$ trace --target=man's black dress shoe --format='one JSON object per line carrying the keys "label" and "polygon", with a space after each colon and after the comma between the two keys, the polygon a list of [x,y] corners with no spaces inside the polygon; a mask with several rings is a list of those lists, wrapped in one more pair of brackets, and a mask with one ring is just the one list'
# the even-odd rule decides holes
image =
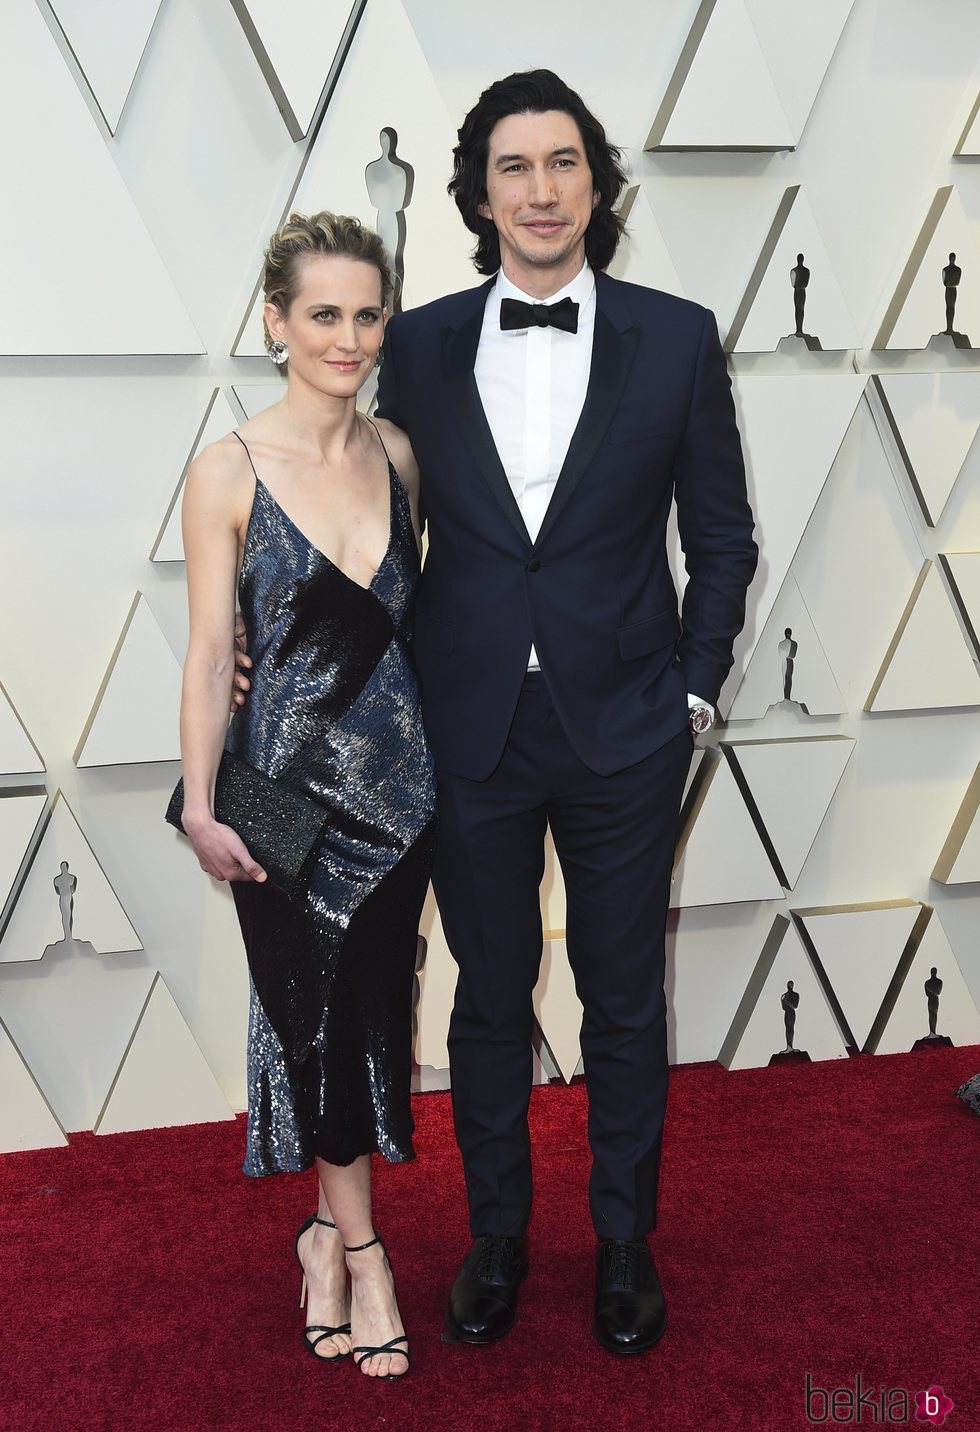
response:
{"label": "man's black dress shoe", "polygon": [[448,1332],[453,1340],[476,1344],[487,1344],[501,1337],[509,1331],[515,1321],[518,1287],[527,1274],[528,1266],[524,1238],[484,1236],[476,1239],[467,1254],[451,1291],[445,1319]]}
{"label": "man's black dress shoe", "polygon": [[597,1254],[594,1334],[603,1347],[620,1354],[639,1353],[649,1348],[661,1337],[666,1327],[666,1305],[657,1270],[646,1241],[627,1241],[600,1239]]}

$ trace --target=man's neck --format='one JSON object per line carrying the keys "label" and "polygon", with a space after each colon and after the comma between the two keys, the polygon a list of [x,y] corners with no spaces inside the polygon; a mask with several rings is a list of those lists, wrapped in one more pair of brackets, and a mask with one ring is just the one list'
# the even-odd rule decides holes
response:
{"label": "man's neck", "polygon": [[507,279],[529,297],[540,302],[546,302],[576,278],[582,269],[585,259],[584,250],[572,255],[560,264],[553,267],[538,267],[516,263],[509,254],[502,260],[502,270]]}

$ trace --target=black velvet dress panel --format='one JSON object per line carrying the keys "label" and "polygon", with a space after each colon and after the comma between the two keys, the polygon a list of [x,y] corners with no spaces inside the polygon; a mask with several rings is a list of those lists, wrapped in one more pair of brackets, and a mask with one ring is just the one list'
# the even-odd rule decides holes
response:
{"label": "black velvet dress panel", "polygon": [[226,747],[248,763],[318,800],[330,815],[305,900],[293,903],[267,883],[234,882],[233,889],[252,979],[248,1047],[248,1127],[245,1172],[253,1175],[305,1169],[316,1156],[339,1165],[376,1151],[396,1162],[413,1156],[410,1100],[412,1001],[418,926],[435,845],[435,788],[432,762],[422,726],[419,693],[407,636],[420,565],[407,494],[389,462],[391,512],[389,548],[368,589],[348,577],[305,537],[257,477],[238,593],[254,664],[250,697],[231,722]]}

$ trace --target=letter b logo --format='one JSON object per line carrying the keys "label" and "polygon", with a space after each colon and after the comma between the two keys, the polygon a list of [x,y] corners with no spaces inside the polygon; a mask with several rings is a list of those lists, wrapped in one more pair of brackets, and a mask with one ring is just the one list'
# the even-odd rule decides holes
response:
{"label": "letter b logo", "polygon": [[827,1390],[814,1384],[808,1371],[805,1376],[806,1417],[810,1423],[823,1423],[828,1420],[830,1400]]}

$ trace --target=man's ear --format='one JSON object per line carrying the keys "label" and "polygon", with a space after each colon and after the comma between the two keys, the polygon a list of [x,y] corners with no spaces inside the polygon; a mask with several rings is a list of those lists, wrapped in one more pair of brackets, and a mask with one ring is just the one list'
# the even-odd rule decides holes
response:
{"label": "man's ear", "polygon": [[477,208],[477,214],[481,217],[488,220],[492,220],[492,213],[488,201],[485,200],[478,203]]}

